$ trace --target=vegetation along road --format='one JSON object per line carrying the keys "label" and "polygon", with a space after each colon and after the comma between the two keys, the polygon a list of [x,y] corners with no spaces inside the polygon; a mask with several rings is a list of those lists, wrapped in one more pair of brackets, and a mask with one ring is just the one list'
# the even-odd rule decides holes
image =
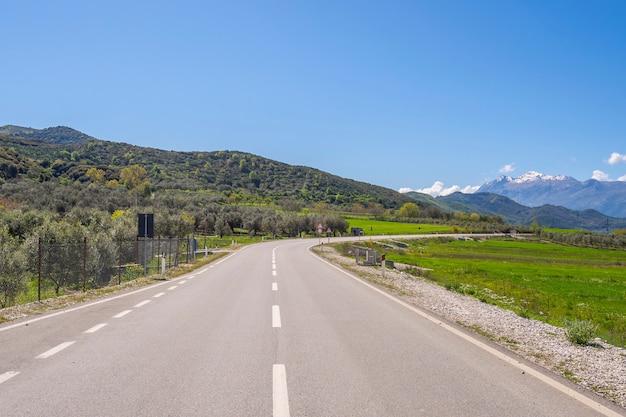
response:
{"label": "vegetation along road", "polygon": [[318,239],[300,239],[253,244],[194,272],[130,292],[31,319],[23,319],[1,326],[0,400],[3,415],[36,416],[74,416],[95,415],[130,416],[179,415],[192,416],[471,416],[622,416],[612,404],[579,391],[566,381],[547,376],[535,367],[462,330],[402,302],[321,259],[308,250]]}

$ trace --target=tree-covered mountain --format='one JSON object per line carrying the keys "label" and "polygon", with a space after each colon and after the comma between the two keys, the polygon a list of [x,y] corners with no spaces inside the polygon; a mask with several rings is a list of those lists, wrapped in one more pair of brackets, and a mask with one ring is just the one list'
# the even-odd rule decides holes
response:
{"label": "tree-covered mountain", "polygon": [[128,185],[123,177],[123,172],[135,167],[145,170],[145,182],[151,191],[167,190],[208,191],[223,193],[235,200],[293,200],[306,205],[322,202],[333,205],[347,207],[357,204],[372,208],[395,209],[412,200],[407,196],[387,188],[339,177],[316,169],[300,166],[293,166],[244,152],[232,151],[194,152],[175,152],[95,139],[83,134],[77,135],[72,133],[71,138],[57,141],[23,138],[15,135],[25,131],[6,129],[11,135],[0,134],[0,178],[6,180],[28,179],[38,182],[55,181],[65,183],[78,183],[87,185],[94,182],[112,185]]}

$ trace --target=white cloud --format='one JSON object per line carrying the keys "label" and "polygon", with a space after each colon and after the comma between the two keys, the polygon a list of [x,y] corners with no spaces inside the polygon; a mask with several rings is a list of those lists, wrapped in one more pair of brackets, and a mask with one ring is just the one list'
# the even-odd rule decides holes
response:
{"label": "white cloud", "polygon": [[468,186],[462,187],[455,185],[449,187],[445,187],[444,183],[440,181],[435,181],[431,187],[413,190],[409,188],[401,188],[399,191],[402,193],[413,191],[421,193],[428,194],[434,197],[445,196],[459,191],[463,193],[470,194],[475,193],[481,186]]}
{"label": "white cloud", "polygon": [[626,175],[624,175],[620,177],[616,180],[619,181],[626,181]]}
{"label": "white cloud", "polygon": [[513,164],[507,164],[498,170],[502,174],[507,174],[512,172],[515,171],[515,168]]}
{"label": "white cloud", "polygon": [[620,163],[626,163],[626,155],[623,155],[616,152],[613,152],[607,162],[611,165],[614,165]]}
{"label": "white cloud", "polygon": [[609,175],[599,170],[594,170],[592,175],[592,179],[599,181],[610,181]]}

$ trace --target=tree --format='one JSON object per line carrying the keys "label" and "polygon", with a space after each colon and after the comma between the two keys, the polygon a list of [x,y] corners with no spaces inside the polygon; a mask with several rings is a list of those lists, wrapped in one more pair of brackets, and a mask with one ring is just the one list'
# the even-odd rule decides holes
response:
{"label": "tree", "polygon": [[420,210],[418,205],[416,203],[408,202],[410,203],[405,203],[398,211],[398,216],[402,218],[419,218],[420,214]]}
{"label": "tree", "polygon": [[92,167],[87,170],[86,175],[93,183],[100,184],[104,184],[105,182],[105,171]]}
{"label": "tree", "polygon": [[144,181],[148,172],[140,165],[135,164],[130,166],[123,168],[120,173],[120,179],[121,183],[125,185],[129,190],[133,191],[137,189]]}
{"label": "tree", "polygon": [[0,232],[0,307],[5,307],[13,304],[17,295],[26,289],[27,266],[28,262],[25,251],[21,250],[17,239],[9,236],[5,227]]}

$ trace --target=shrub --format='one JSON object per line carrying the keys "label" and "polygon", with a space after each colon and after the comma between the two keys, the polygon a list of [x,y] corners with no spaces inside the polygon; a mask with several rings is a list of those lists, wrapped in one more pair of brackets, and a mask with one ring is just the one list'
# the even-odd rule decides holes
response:
{"label": "shrub", "polygon": [[564,319],[565,333],[568,340],[573,343],[579,345],[588,345],[595,334],[597,327],[592,321],[588,320],[580,320],[576,319],[572,320]]}

